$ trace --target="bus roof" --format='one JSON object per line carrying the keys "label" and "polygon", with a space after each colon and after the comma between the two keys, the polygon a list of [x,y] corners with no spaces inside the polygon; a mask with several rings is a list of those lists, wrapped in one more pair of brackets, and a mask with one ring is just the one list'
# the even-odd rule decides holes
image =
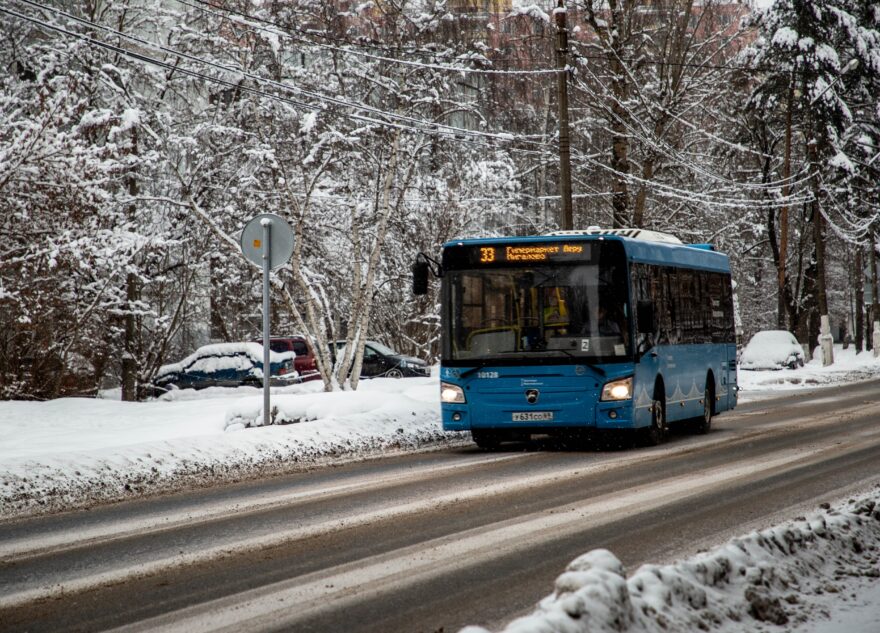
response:
{"label": "bus roof", "polygon": [[[597,241],[618,241],[622,243],[629,261],[659,265],[691,268],[721,272],[730,272],[728,255],[712,250],[712,246],[705,244],[685,245],[672,236],[654,232],[645,232],[653,235],[640,237],[632,237],[623,233],[633,229],[623,229],[618,231],[607,230],[599,234],[589,231],[564,231],[543,235],[514,237],[470,238],[449,241],[443,245],[444,249],[457,246],[472,246],[484,244],[523,244],[568,241],[576,242]],[[662,240],[652,238],[659,235],[670,238]]]}

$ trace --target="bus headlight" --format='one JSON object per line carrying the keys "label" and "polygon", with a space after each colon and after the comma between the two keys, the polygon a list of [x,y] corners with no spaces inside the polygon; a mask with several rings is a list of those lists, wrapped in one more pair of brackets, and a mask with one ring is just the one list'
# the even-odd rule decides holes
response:
{"label": "bus headlight", "polygon": [[601,401],[614,401],[627,400],[632,398],[632,377],[622,379],[606,383],[603,387],[601,397]]}
{"label": "bus headlight", "polygon": [[463,390],[460,386],[445,382],[441,382],[441,402],[446,403],[451,403],[462,404],[466,403],[465,395]]}

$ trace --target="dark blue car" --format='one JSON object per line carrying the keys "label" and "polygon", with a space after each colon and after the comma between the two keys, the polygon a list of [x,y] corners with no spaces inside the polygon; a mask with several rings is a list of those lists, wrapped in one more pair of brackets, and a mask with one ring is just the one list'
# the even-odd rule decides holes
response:
{"label": "dark blue car", "polygon": [[[261,386],[263,378],[263,348],[261,344],[248,342],[205,345],[201,347],[180,362],[162,366],[153,381],[156,392],[162,393],[172,388],[185,389],[201,389],[214,386],[235,387],[242,385]],[[282,385],[297,382],[298,375],[294,368],[295,353],[291,352],[277,353],[272,351],[270,357],[271,379],[272,385]]]}

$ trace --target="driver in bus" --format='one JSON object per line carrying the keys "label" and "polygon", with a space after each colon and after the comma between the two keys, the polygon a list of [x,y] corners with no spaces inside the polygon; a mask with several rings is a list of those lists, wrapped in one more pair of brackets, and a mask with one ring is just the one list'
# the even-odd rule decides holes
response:
{"label": "driver in bus", "polygon": [[598,310],[597,328],[599,336],[621,336],[621,329],[619,323],[611,317],[610,313],[607,306],[600,304]]}

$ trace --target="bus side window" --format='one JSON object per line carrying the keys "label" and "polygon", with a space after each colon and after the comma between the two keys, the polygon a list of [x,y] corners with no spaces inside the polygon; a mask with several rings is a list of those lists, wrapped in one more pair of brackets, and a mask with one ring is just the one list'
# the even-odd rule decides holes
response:
{"label": "bus side window", "polygon": [[652,278],[652,267],[642,264],[634,264],[632,268],[633,282],[633,296],[636,307],[635,321],[637,334],[636,343],[636,353],[641,356],[655,345],[657,316],[656,305],[658,287],[653,283],[657,280]]}

